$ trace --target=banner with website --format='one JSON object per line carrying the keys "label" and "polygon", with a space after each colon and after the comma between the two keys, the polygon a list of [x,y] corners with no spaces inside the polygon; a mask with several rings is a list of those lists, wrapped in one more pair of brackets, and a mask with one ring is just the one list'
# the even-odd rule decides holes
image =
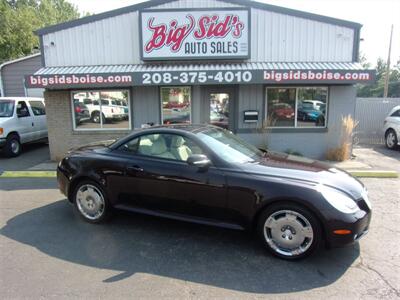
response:
{"label": "banner with website", "polygon": [[172,59],[176,60],[189,59],[245,59],[249,58],[250,48],[250,16],[249,9],[240,8],[224,9],[216,9],[180,10],[145,10],[140,12],[140,37],[141,55],[143,60],[157,60]]}
{"label": "banner with website", "polygon": [[180,71],[160,71],[121,73],[78,74],[29,75],[25,77],[25,84],[27,88],[69,88],[92,87],[112,87],[182,85],[256,84],[343,84],[370,83],[375,80],[375,70],[260,70],[236,70],[202,70]]}

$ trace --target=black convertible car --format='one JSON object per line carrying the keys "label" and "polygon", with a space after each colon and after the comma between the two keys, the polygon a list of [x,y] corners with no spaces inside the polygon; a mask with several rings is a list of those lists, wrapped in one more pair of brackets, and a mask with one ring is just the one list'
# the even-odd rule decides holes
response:
{"label": "black convertible car", "polygon": [[366,190],[361,182],[344,172],[323,163],[298,156],[262,151],[248,144],[228,131],[217,127],[204,125],[171,125],[151,128],[137,131],[119,140],[87,145],[71,152],[59,163],[57,176],[60,189],[76,207],[82,218],[93,223],[103,222],[114,209],[119,209],[180,220],[237,229],[256,230],[265,247],[276,256],[287,259],[297,259],[309,255],[323,243],[330,247],[337,247],[357,241],[368,231],[371,215],[371,209]]}

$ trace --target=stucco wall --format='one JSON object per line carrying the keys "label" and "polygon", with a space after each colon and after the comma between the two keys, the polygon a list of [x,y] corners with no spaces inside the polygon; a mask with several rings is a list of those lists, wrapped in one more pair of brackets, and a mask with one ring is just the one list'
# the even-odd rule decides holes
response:
{"label": "stucco wall", "polygon": [[[264,102],[264,86],[259,85],[240,86],[237,98],[235,117],[238,118],[237,126],[238,134],[248,141],[258,146],[264,145],[266,141],[271,150],[285,151],[289,149],[297,151],[308,157],[323,159],[328,149],[339,145],[341,134],[341,120],[342,116],[350,115],[354,116],[356,90],[353,86],[330,86],[329,91],[328,116],[328,126],[325,130],[320,128],[275,130],[266,134],[255,133],[255,129],[245,125],[243,121],[243,111],[249,109],[257,109],[260,113],[260,121],[263,116]],[[129,133],[129,130],[121,131],[73,131],[70,91],[47,91],[45,94],[51,159],[58,160],[71,148],[96,141],[119,138]],[[132,89],[130,102],[132,114],[132,128],[139,128],[143,124],[149,122],[160,123],[160,104],[158,87],[140,87]],[[201,97],[201,87],[192,87],[192,123],[204,123],[209,110],[209,103]]]}

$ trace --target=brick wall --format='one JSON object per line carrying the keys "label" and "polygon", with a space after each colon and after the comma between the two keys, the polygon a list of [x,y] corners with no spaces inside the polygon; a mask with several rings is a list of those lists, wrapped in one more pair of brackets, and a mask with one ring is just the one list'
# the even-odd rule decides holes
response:
{"label": "brick wall", "polygon": [[46,110],[49,139],[50,153],[51,159],[55,161],[62,159],[69,149],[92,142],[118,138],[127,134],[130,131],[99,131],[81,132],[73,131],[70,91],[46,91],[44,95],[46,103]]}

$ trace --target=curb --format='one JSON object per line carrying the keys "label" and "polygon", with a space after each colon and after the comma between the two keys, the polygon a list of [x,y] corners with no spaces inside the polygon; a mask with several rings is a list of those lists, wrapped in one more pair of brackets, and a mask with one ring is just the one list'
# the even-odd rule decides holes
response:
{"label": "curb", "polygon": [[56,178],[56,171],[2,171],[4,172],[0,172],[0,178]]}
{"label": "curb", "polygon": [[361,178],[398,178],[399,176],[399,174],[395,171],[374,170],[373,170],[347,170],[347,172],[356,177]]}

